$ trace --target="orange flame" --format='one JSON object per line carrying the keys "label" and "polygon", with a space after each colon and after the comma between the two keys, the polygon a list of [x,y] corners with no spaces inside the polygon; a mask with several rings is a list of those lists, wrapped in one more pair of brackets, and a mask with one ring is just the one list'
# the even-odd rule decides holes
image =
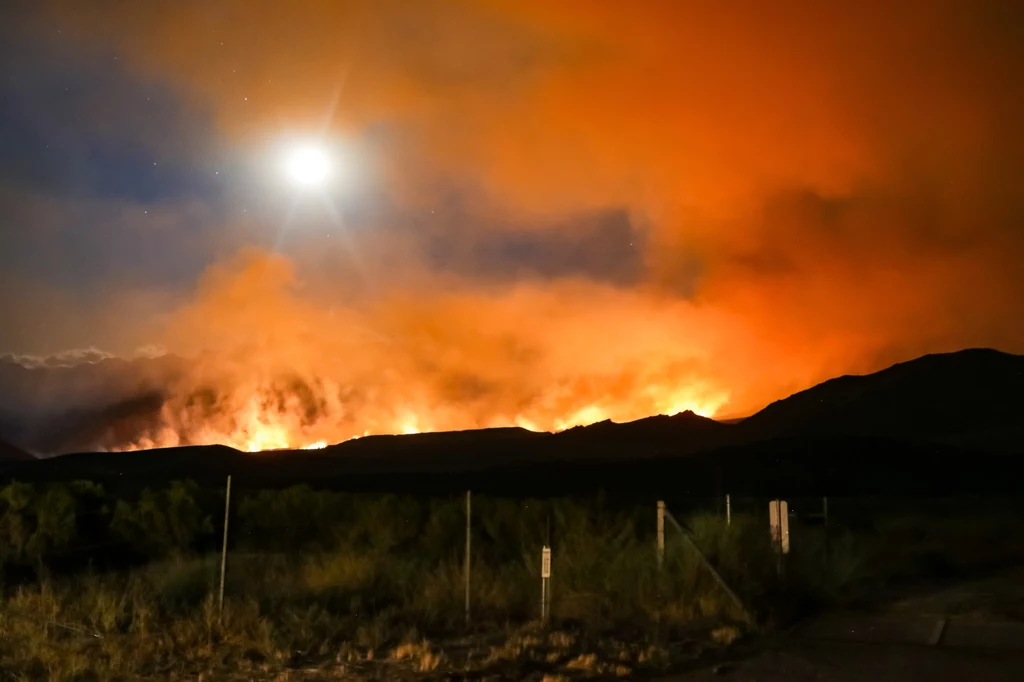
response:
{"label": "orange flame", "polygon": [[609,419],[619,422],[688,410],[712,418],[730,399],[727,378],[711,374],[701,346],[718,343],[712,333],[722,324],[699,306],[669,301],[650,301],[621,290],[568,283],[557,299],[545,290],[522,287],[500,298],[469,292],[440,292],[419,300],[384,298],[342,307],[327,306],[306,292],[299,298],[292,264],[282,257],[249,252],[230,264],[214,267],[200,283],[196,301],[174,317],[168,346],[203,345],[184,376],[176,381],[158,415],[149,415],[131,442],[107,443],[108,448],[137,449],[194,444],[224,444],[248,452],[281,449],[316,448],[370,434],[401,434],[511,426],[537,431],[556,431]]}
{"label": "orange flame", "polygon": [[646,398],[632,407],[628,401],[607,400],[580,406],[563,413],[547,412],[537,409],[508,418],[473,419],[469,414],[450,414],[445,411],[404,407],[390,418],[374,422],[374,428],[357,431],[344,419],[343,413],[326,414],[315,420],[308,420],[293,396],[284,400],[285,409],[277,409],[281,404],[277,396],[254,394],[248,397],[238,410],[204,420],[198,415],[190,415],[188,410],[165,406],[161,414],[162,426],[131,443],[114,446],[115,450],[128,451],[185,445],[220,444],[248,452],[289,449],[322,449],[329,445],[376,433],[383,434],[412,434],[432,431],[504,426],[517,426],[534,431],[559,431],[608,419],[628,421],[656,414],[675,414],[687,410],[711,418],[729,395],[697,386],[672,390],[655,387],[648,389]]}

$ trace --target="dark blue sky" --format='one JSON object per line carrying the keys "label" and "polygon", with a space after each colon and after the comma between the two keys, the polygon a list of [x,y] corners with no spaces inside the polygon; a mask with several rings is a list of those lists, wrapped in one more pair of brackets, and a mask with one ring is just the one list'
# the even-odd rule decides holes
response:
{"label": "dark blue sky", "polygon": [[185,102],[169,84],[138,76],[119,53],[83,47],[50,26],[42,35],[38,26],[30,33],[0,31],[0,91],[0,205],[4,218],[0,266],[7,275],[36,279],[75,296],[86,295],[109,282],[179,286],[202,270],[191,243],[204,238],[224,209],[224,189],[214,172],[219,144],[209,114]]}

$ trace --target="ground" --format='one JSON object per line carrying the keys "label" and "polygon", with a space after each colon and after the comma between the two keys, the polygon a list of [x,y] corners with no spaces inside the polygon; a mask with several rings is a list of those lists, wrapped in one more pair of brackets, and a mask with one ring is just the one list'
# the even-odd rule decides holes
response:
{"label": "ground", "polygon": [[998,682],[1018,682],[1024,678],[1024,651],[992,651],[908,645],[869,644],[854,642],[827,641],[796,638],[779,643],[748,658],[728,663],[712,665],[690,673],[661,678],[661,682],[961,682],[971,681]]}
{"label": "ground", "polygon": [[664,682],[700,682],[705,681],[750,682],[939,682],[1024,680],[1024,571],[1016,567],[981,579],[918,588],[911,592],[903,592],[867,611],[825,614],[775,638],[759,640],[733,650],[734,656],[705,664],[687,673],[662,678]]}

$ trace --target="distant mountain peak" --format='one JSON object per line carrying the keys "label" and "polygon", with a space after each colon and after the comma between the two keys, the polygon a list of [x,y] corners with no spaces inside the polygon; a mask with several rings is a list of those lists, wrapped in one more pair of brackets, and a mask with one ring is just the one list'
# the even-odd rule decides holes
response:
{"label": "distant mountain peak", "polygon": [[748,440],[817,433],[896,437],[904,439],[954,443],[960,445],[979,443],[983,440],[994,447],[1012,446],[1011,440],[1024,433],[1024,357],[986,348],[973,348],[955,352],[930,354],[865,375],[847,375],[832,379],[773,403],[739,424]]}
{"label": "distant mountain peak", "polygon": [[4,441],[0,441],[0,461],[25,461],[37,459],[34,456],[18,448],[11,444]]}

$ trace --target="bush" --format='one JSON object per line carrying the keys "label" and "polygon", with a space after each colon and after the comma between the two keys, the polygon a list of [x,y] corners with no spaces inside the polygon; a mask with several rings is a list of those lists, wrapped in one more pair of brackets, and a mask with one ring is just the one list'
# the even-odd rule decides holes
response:
{"label": "bush", "polygon": [[63,485],[53,485],[39,490],[28,484],[13,482],[0,491],[0,558],[5,563],[25,563],[40,566],[47,558],[68,548],[76,537],[77,506],[76,499],[71,489]]}
{"label": "bush", "polygon": [[202,537],[213,532],[211,518],[204,513],[197,502],[198,488],[193,482],[174,481],[167,489],[156,492],[146,489],[135,503],[119,500],[116,505],[110,527],[114,538],[123,540],[147,556],[156,558],[173,554],[181,555],[194,548]]}
{"label": "bush", "polygon": [[[698,512],[681,517],[693,545],[669,526],[663,566],[655,561],[654,504],[617,507],[602,499],[511,500],[483,497],[473,498],[471,601],[474,627],[501,628],[534,620],[539,612],[541,546],[553,547],[552,608],[554,623],[574,623],[581,629],[600,632],[628,627],[663,633],[694,622],[740,620],[742,614],[709,570],[701,554],[758,617],[777,616],[781,604],[798,615],[821,605],[874,594],[892,580],[940,573],[964,574],[1021,552],[1023,526],[1018,517],[1001,509],[974,515],[975,525],[960,512],[931,517],[890,511],[867,514],[872,523],[843,528],[834,520],[827,543],[824,528],[792,520],[792,552],[786,559],[786,576],[780,580],[764,516],[735,513],[729,526],[721,516]],[[348,637],[379,641],[397,633],[446,634],[463,628],[465,500],[462,496],[435,499],[329,492],[298,486],[240,496],[228,560],[226,600],[247,637],[277,646],[318,649]],[[40,565],[76,553],[60,570],[79,576],[55,583],[34,597],[40,609],[64,609],[64,615],[97,630],[144,632],[169,628],[180,638],[210,636],[211,600],[216,593],[219,557],[201,555],[213,542],[212,514],[223,512],[221,495],[206,496],[191,482],[174,482],[160,490],[145,490],[136,498],[111,501],[100,488],[84,483],[44,486],[13,483],[0,492],[0,556],[7,565]],[[132,569],[121,574],[81,576],[92,559],[107,551],[113,542],[132,547],[137,554],[100,568]],[[140,559],[163,559],[139,567]]]}

